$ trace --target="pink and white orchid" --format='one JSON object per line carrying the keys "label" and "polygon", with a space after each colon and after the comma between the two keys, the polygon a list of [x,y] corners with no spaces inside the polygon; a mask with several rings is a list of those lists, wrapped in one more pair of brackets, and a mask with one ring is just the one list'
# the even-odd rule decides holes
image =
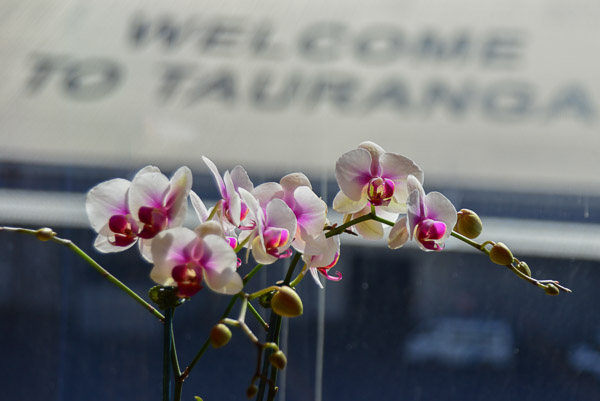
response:
{"label": "pink and white orchid", "polygon": [[132,215],[140,229],[137,235],[141,238],[140,245],[140,251],[147,260],[151,261],[150,242],[158,233],[166,229],[182,225],[187,211],[187,200],[192,184],[192,175],[190,169],[184,166],[178,169],[170,180],[156,167],[148,166],[143,169],[143,174],[138,173],[132,180],[128,195],[128,205]]}
{"label": "pink and white orchid", "polygon": [[132,182],[124,179],[115,179],[104,182],[94,187],[88,192],[86,200],[86,209],[91,225],[98,234],[94,245],[100,252],[117,252],[131,247],[139,238],[150,239],[163,229],[167,227],[178,225],[183,221],[187,206],[187,193],[191,184],[191,173],[187,167],[181,167],[170,182],[155,166],[146,166],[137,173]]}
{"label": "pink and white orchid", "polygon": [[104,253],[121,251],[130,248],[137,241],[139,228],[135,220],[131,215],[127,201],[127,195],[131,182],[124,179],[113,179],[97,185],[88,192],[86,199],[86,210],[91,226],[98,234],[94,244],[95,248],[99,251]]}
{"label": "pink and white orchid", "polygon": [[237,192],[240,187],[249,192],[253,191],[253,184],[249,178],[246,171],[240,166],[236,166],[231,172],[226,171],[222,178],[215,164],[209,159],[203,156],[203,160],[211,171],[217,183],[222,199],[218,205],[219,207],[218,213],[220,217],[235,227],[239,227],[241,223],[246,217],[248,213],[248,207]]}
{"label": "pink and white orchid", "polygon": [[407,216],[400,219],[394,226],[390,232],[388,242],[389,248],[396,249],[402,246],[410,239],[415,238],[420,248],[426,251],[442,251],[445,246],[444,242],[450,236],[457,219],[457,212],[453,205],[445,196],[438,192],[431,192],[426,195],[420,181],[415,176],[409,176],[407,182],[410,192],[407,204]]}
{"label": "pink and white orchid", "polygon": [[406,209],[406,200],[408,196],[406,181],[409,175],[415,176],[419,181],[423,182],[423,171],[411,160],[398,154],[385,152],[383,148],[372,142],[362,142],[358,148],[345,153],[339,158],[336,164],[336,179],[341,190],[334,199],[334,210],[347,214],[356,213],[371,205],[379,207],[383,210],[393,213],[404,213]]}
{"label": "pink and white orchid", "polygon": [[270,182],[262,184],[255,188],[253,194],[259,202],[260,206],[265,210],[269,202],[273,199],[282,199],[290,208],[296,217],[297,223],[297,230],[294,234],[294,239],[292,246],[300,252],[304,251],[305,243],[307,238],[314,237],[322,234],[327,216],[327,204],[313,192],[311,184],[308,178],[303,173],[294,173],[285,176],[280,181],[280,183]]}
{"label": "pink and white orchid", "polygon": [[181,296],[189,297],[197,293],[202,287],[202,283],[206,282],[207,286],[215,292],[226,294],[235,294],[242,290],[243,284],[242,279],[236,271],[237,265],[237,256],[229,244],[222,236],[222,231],[218,224],[210,222],[200,225],[195,231],[182,227],[177,227],[162,232],[153,239],[151,248],[154,265],[150,277],[158,284],[164,286],[177,286]]}
{"label": "pink and white orchid", "polygon": [[324,288],[317,274],[320,273],[329,280],[334,281],[338,281],[342,279],[342,274],[338,271],[334,277],[328,273],[329,269],[336,265],[340,255],[340,240],[339,236],[334,236],[327,239],[323,233],[316,237],[311,237],[307,239],[305,249],[302,257],[307,266],[310,270],[311,275],[319,287]]}
{"label": "pink and white orchid", "polygon": [[244,231],[240,234],[240,242],[250,242],[253,256],[258,263],[267,264],[273,263],[279,259],[289,257],[291,253],[290,247],[297,229],[297,221],[293,211],[289,207],[282,199],[276,198],[271,200],[263,211],[258,201],[253,195],[244,189],[240,187],[239,192],[245,202],[248,206],[251,214],[254,220],[252,229]]}

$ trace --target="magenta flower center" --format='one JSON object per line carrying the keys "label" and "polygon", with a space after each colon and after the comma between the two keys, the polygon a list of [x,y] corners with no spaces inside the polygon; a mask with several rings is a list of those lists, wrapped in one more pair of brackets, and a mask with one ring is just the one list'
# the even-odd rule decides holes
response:
{"label": "magenta flower center", "polygon": [[184,297],[190,297],[197,293],[202,287],[202,275],[200,266],[197,266],[192,263],[183,264],[175,266],[172,271],[172,277],[177,283],[179,294]]}
{"label": "magenta flower center", "polygon": [[158,233],[167,227],[168,219],[165,209],[145,206],[140,208],[138,214],[139,219],[144,225],[141,232],[138,234],[140,238],[149,239],[154,238]]}
{"label": "magenta flower center", "polygon": [[110,230],[114,233],[114,240],[110,241],[112,245],[125,247],[136,241],[137,235],[138,227],[131,215],[127,214],[128,215],[114,215],[110,217],[108,225]]}
{"label": "magenta flower center", "polygon": [[392,197],[394,193],[395,186],[393,181],[386,178],[378,177],[370,180],[368,186],[367,192],[368,198],[371,204],[375,206],[386,206],[389,204]]}
{"label": "magenta flower center", "polygon": [[291,255],[291,250],[289,249],[281,254],[278,248],[286,245],[290,238],[289,230],[280,228],[269,227],[264,231],[263,236],[264,241],[265,249],[267,253],[278,258],[285,258]]}
{"label": "magenta flower center", "polygon": [[446,224],[442,222],[430,219],[426,219],[415,226],[415,238],[426,248],[432,250],[439,251],[443,249],[445,245],[435,242],[443,238],[446,232],[447,228]]}

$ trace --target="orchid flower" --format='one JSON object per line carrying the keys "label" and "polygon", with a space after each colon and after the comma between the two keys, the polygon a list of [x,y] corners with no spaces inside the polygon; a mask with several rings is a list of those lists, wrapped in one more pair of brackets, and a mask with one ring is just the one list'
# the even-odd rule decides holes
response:
{"label": "orchid flower", "polygon": [[328,238],[322,233],[316,237],[311,237],[307,239],[306,244],[302,258],[308,267],[313,278],[319,287],[324,288],[317,274],[320,273],[329,280],[334,281],[340,281],[343,275],[337,271],[335,276],[330,275],[328,270],[337,264],[340,254],[340,240],[339,236],[335,236]]}
{"label": "orchid flower", "polygon": [[170,180],[156,167],[148,166],[135,176],[131,183],[128,195],[128,204],[131,214],[140,230],[137,234],[142,240],[140,244],[140,251],[147,260],[151,261],[150,242],[158,233],[166,229],[182,225],[187,211],[187,200],[192,184],[192,175],[189,167],[182,167],[178,169]]}
{"label": "orchid flower", "polygon": [[[129,201],[129,193],[132,182],[124,179],[114,179],[99,184],[89,191],[86,198],[86,211],[92,227],[98,234],[94,245],[100,252],[116,252],[127,249],[137,242],[141,229],[141,225],[135,213],[133,213]],[[151,165],[140,170],[133,179],[138,182],[147,174],[154,174],[157,169]]]}
{"label": "orchid flower", "polygon": [[150,276],[157,284],[164,286],[177,286],[180,296],[189,297],[197,293],[202,287],[202,283],[206,282],[207,286],[215,292],[226,294],[235,294],[242,290],[243,284],[241,277],[236,271],[237,257],[230,245],[222,236],[222,231],[218,223],[208,222],[199,226],[195,231],[182,227],[173,228],[162,232],[153,239],[151,250],[154,263]]}
{"label": "orchid flower", "polygon": [[237,192],[240,187],[249,192],[253,192],[253,184],[250,180],[246,172],[241,166],[237,166],[230,172],[227,170],[222,178],[215,164],[209,159],[203,156],[203,160],[211,171],[217,183],[222,199],[219,205],[219,213],[221,217],[227,220],[227,222],[235,227],[239,227],[241,223],[246,217],[248,213],[248,207]]}
{"label": "orchid flower", "polygon": [[393,227],[389,235],[388,246],[393,249],[399,248],[409,240],[415,238],[420,248],[425,251],[442,251],[445,246],[444,242],[450,236],[457,219],[457,212],[453,205],[445,196],[438,192],[431,192],[426,195],[420,181],[415,176],[409,176],[407,182],[410,192],[407,204],[407,216],[400,219]]}
{"label": "orchid flower", "polygon": [[311,184],[308,178],[303,173],[293,173],[282,178],[279,183],[271,182],[262,184],[255,188],[253,194],[259,202],[260,205],[264,210],[270,201],[277,198],[282,199],[290,208],[296,217],[297,223],[297,230],[294,236],[294,240],[292,244],[298,251],[303,252],[305,244],[306,238],[317,236],[322,233],[326,222],[327,214],[327,204],[313,192]]}
{"label": "orchid flower", "polygon": [[289,207],[282,199],[276,198],[271,200],[263,211],[258,201],[251,193],[240,187],[239,192],[244,201],[248,206],[252,215],[255,220],[251,231],[243,231],[240,236],[240,241],[248,241],[251,245],[252,253],[256,262],[264,264],[270,264],[282,258],[289,257],[291,253],[290,247],[297,229],[297,221],[293,211]]}
{"label": "orchid flower", "polygon": [[104,253],[121,251],[130,248],[137,240],[137,234],[139,230],[136,222],[131,215],[127,201],[127,195],[131,182],[124,179],[113,179],[97,185],[88,192],[86,199],[86,210],[91,226],[98,234],[94,244],[95,248],[99,251]]}
{"label": "orchid flower", "polygon": [[372,142],[362,142],[358,148],[345,153],[339,158],[336,164],[336,179],[341,190],[334,199],[334,209],[339,212],[349,214],[358,212],[371,205],[378,207],[382,210],[394,213],[404,213],[406,209],[405,203],[408,195],[406,180],[409,175],[415,176],[419,181],[423,182],[423,172],[413,161],[403,156],[393,153],[386,153],[383,148]]}

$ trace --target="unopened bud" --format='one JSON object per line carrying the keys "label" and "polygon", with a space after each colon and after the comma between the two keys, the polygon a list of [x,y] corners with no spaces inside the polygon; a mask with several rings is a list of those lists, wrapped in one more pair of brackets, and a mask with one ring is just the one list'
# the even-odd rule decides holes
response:
{"label": "unopened bud", "polygon": [[225,324],[219,323],[213,327],[211,331],[210,336],[211,345],[215,348],[220,348],[226,345],[230,341],[232,334],[229,328]]}
{"label": "unopened bud", "polygon": [[483,227],[482,222],[478,215],[471,210],[467,209],[461,209],[457,214],[457,222],[453,230],[463,235],[468,238],[473,239],[477,237],[481,234]]}
{"label": "unopened bud", "polygon": [[51,229],[46,227],[40,229],[36,231],[35,235],[38,240],[43,241],[47,241],[55,237],[56,233]]}
{"label": "unopened bud", "polygon": [[511,251],[506,245],[501,242],[498,242],[491,248],[489,256],[492,261],[497,264],[506,266],[512,264],[514,258]]}
{"label": "unopened bud", "polygon": [[551,283],[548,283],[545,288],[545,292],[547,295],[554,296],[559,295],[560,291],[558,287],[555,285]]}
{"label": "unopened bud", "polygon": [[281,286],[271,299],[271,306],[274,312],[283,317],[296,317],[303,314],[303,305],[301,300],[297,293],[291,288],[287,286]]}
{"label": "unopened bud", "polygon": [[516,269],[518,270],[525,275],[529,277],[531,277],[531,271],[527,263],[522,261],[516,265]]}
{"label": "unopened bud", "polygon": [[280,350],[279,350],[271,354],[269,358],[270,362],[273,366],[279,370],[281,370],[285,369],[287,363],[287,359],[284,353]]}
{"label": "unopened bud", "polygon": [[257,386],[253,384],[247,388],[246,393],[247,398],[250,399],[254,397],[258,391],[258,387]]}

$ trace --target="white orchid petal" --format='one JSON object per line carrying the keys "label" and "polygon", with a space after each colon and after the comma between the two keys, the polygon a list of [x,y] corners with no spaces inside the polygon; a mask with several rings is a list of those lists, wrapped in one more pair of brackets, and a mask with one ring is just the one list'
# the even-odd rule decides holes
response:
{"label": "white orchid petal", "polygon": [[150,172],[142,174],[138,173],[134,178],[131,184],[128,197],[129,208],[134,219],[139,220],[138,214],[140,207],[149,207],[162,208],[165,196],[169,190],[170,184],[169,180],[162,173],[154,172]]}
{"label": "white orchid petal", "polygon": [[403,217],[393,226],[389,234],[388,241],[388,247],[392,249],[396,249],[402,247],[409,239],[409,234],[407,224],[407,218]]}
{"label": "white orchid petal", "polygon": [[131,183],[127,180],[121,179],[113,179],[97,185],[88,192],[86,199],[86,210],[91,226],[97,233],[105,226],[113,215],[125,215],[129,212],[129,208],[127,204],[127,193]]}
{"label": "white orchid petal", "polygon": [[321,283],[317,269],[313,267],[312,266],[309,270],[312,277],[315,282],[321,289],[324,288],[322,283]]}
{"label": "white orchid petal", "polygon": [[266,213],[266,227],[273,227],[286,229],[290,236],[290,244],[296,232],[297,222],[295,214],[283,200],[279,199],[274,199],[267,204]]}
{"label": "white orchid petal", "polygon": [[[216,292],[225,293],[229,293],[237,287],[232,281],[238,282],[237,278],[239,276],[236,271],[237,263],[237,256],[233,250],[223,238],[215,235],[207,235],[203,239],[206,249],[202,258],[201,263],[203,269],[204,275],[207,286]],[[237,292],[242,289],[240,287]]]}
{"label": "white orchid petal", "polygon": [[320,198],[307,186],[300,186],[294,192],[294,197],[295,201],[294,210],[297,220],[297,224],[309,235],[317,235],[323,231],[327,216],[327,204]]}
{"label": "white orchid petal", "polygon": [[281,179],[280,183],[285,192],[293,193],[298,187],[304,186],[308,187],[312,189],[311,183],[307,177],[302,173],[298,172],[296,173],[288,174]]}
{"label": "white orchid petal", "polygon": [[225,189],[226,191],[225,185],[222,178],[219,173],[218,169],[214,163],[211,160],[204,156],[201,157],[210,170],[214,177],[221,195],[224,199],[226,196]]}
{"label": "white orchid petal", "polygon": [[166,196],[163,200],[163,205],[168,207],[169,227],[175,227],[181,225],[183,222],[187,213],[187,198],[191,190],[192,182],[192,175],[191,171],[188,167],[183,166],[176,171],[170,181],[169,190]]}
{"label": "white orchid petal", "polygon": [[271,200],[276,198],[283,199],[284,195],[284,191],[281,185],[277,183],[273,182],[268,182],[260,185],[256,187],[252,193],[259,203],[263,210]]}
{"label": "white orchid petal", "polygon": [[424,202],[427,213],[427,217],[445,223],[447,228],[444,236],[439,241],[440,243],[446,240],[451,234],[452,230],[456,224],[457,220],[457,212],[453,204],[442,194],[438,192],[431,192],[426,195]]}
{"label": "white orchid petal", "polygon": [[363,189],[369,181],[371,177],[371,154],[367,150],[358,148],[345,153],[340,157],[336,163],[336,170],[335,172],[337,181],[340,188],[348,198],[357,201],[361,199]]}
{"label": "white orchid petal", "polygon": [[231,178],[233,182],[235,188],[243,188],[249,192],[252,192],[254,188],[253,184],[244,168],[238,165],[239,166],[235,166],[231,172]]}
{"label": "white orchid petal", "polygon": [[199,219],[200,223],[206,222],[209,216],[209,212],[201,199],[194,191],[190,191],[190,197],[191,203]]}
{"label": "white orchid petal", "polygon": [[333,204],[333,209],[339,213],[350,214],[355,213],[363,209],[367,203],[367,199],[366,195],[362,196],[360,200],[356,201],[349,198],[341,191],[339,191],[334,199]]}

